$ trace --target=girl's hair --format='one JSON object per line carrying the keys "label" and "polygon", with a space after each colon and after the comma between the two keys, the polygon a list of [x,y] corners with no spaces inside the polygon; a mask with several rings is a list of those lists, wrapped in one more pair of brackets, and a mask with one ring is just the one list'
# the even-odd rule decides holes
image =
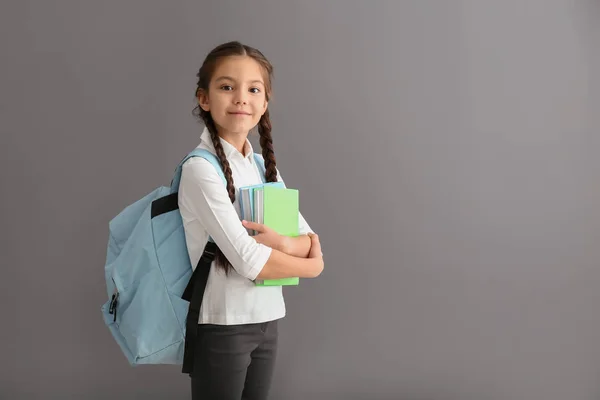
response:
{"label": "girl's hair", "polygon": [[[273,73],[273,66],[259,50],[236,41],[232,41],[220,45],[213,49],[206,57],[196,76],[198,78],[195,96],[197,98],[200,91],[208,92],[211,79],[218,62],[222,59],[229,56],[250,56],[261,65],[265,81],[266,97],[267,102],[271,94],[271,80]],[[194,115],[199,116],[210,133],[211,138],[227,182],[227,191],[232,204],[235,200],[236,196],[231,168],[221,144],[214,120],[209,112],[205,111],[198,105],[193,110]],[[271,132],[271,124],[268,108],[258,123],[258,132],[260,136],[260,144],[265,164],[265,179],[268,183],[277,181],[277,172]],[[226,274],[230,272],[231,264],[218,247],[215,257],[217,267],[223,268]]]}

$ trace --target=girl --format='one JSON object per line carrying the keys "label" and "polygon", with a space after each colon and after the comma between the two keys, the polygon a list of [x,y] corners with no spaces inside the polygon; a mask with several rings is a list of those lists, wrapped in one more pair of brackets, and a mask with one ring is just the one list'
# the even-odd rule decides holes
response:
{"label": "girl", "polygon": [[[198,147],[209,150],[218,157],[227,181],[226,187],[212,164],[199,157],[191,158],[183,164],[178,199],[191,264],[196,266],[202,256],[210,257],[212,253],[204,253],[208,237],[212,237],[216,245],[214,260],[207,262],[210,267],[201,305],[193,354],[193,366],[190,372],[192,398],[207,400],[266,399],[270,388],[277,348],[277,321],[285,316],[286,311],[281,286],[268,287],[256,286],[253,280],[291,277],[316,278],[324,268],[319,239],[300,214],[299,220],[301,236],[285,237],[263,225],[241,220],[236,188],[263,182],[253,156],[253,149],[247,138],[250,130],[257,126],[265,165],[267,182],[283,181],[277,170],[272,141],[268,105],[271,92],[272,66],[259,50],[236,42],[230,42],[218,46],[208,54],[198,73],[196,96],[198,103],[197,111],[205,126]],[[255,229],[259,234],[250,237],[247,229]]]}

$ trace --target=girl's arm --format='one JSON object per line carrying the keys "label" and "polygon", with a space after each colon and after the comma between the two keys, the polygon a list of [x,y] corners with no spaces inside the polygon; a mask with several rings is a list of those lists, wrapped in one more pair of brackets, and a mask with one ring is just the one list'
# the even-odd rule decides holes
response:
{"label": "girl's arm", "polygon": [[[286,254],[251,237],[243,226],[218,173],[209,161],[201,158],[192,158],[183,164],[178,198],[179,208],[182,215],[201,221],[207,231],[238,273],[252,281],[260,274],[260,279],[277,279],[283,277],[307,277],[318,276],[322,269],[322,261],[319,257],[303,258]],[[195,240],[194,231],[184,226],[186,234],[186,240]]]}
{"label": "girl's arm", "polygon": [[318,235],[310,233],[304,237],[308,238],[310,250],[305,258],[298,257],[289,255],[273,248],[269,258],[259,274],[257,275],[256,279],[278,279],[291,277],[310,278],[314,278],[320,275],[324,268],[324,264]]}
{"label": "girl's arm", "polygon": [[308,257],[309,252],[311,248],[311,238],[305,234],[294,237],[284,237],[282,246],[285,253],[291,255],[304,258]]}
{"label": "girl's arm", "polygon": [[311,239],[306,233],[295,237],[281,235],[268,226],[250,221],[243,220],[242,224],[248,229],[256,231],[257,233],[253,238],[258,242],[266,245],[278,251],[294,257],[308,258],[311,247]]}

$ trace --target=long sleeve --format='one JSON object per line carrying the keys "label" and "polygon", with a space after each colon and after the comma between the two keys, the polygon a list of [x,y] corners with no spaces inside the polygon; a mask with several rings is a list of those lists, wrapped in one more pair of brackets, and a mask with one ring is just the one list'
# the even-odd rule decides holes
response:
{"label": "long sleeve", "polygon": [[[192,217],[198,220],[215,242],[239,274],[251,280],[255,279],[262,269],[270,256],[272,249],[255,241],[248,233],[242,224],[234,206],[231,202],[224,184],[213,165],[203,158],[192,158],[183,165],[179,190],[179,205],[182,216]],[[201,237],[205,236],[192,231],[193,227],[186,227],[186,235],[192,238],[196,236]]]}

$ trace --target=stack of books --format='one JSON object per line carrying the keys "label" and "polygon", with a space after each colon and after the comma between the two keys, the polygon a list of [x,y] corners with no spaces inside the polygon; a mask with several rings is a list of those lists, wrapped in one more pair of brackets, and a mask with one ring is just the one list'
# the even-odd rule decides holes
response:
{"label": "stack of books", "polygon": [[[281,235],[294,237],[299,235],[299,191],[296,189],[285,188],[282,182],[269,182],[240,188],[240,209],[242,219],[266,225]],[[256,286],[280,286],[299,285],[299,277],[291,277],[290,278],[259,280],[255,280]],[[254,235],[258,232],[250,231],[249,235]]]}

